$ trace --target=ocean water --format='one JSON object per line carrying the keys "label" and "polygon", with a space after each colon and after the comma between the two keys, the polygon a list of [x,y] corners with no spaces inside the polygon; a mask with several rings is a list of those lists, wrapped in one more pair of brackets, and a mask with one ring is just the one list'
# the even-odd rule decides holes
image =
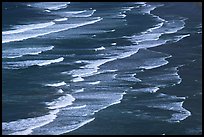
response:
{"label": "ocean water", "polygon": [[165,135],[172,134],[177,135],[202,134],[202,19],[202,8],[195,3],[187,2],[179,3],[167,2],[77,2],[2,2],[2,113],[2,133],[6,135],[49,135],[72,134],[106,134]]}

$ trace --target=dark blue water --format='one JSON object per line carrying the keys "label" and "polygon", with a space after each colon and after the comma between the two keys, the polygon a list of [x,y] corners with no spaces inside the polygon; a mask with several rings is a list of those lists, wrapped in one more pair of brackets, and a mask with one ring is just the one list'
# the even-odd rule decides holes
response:
{"label": "dark blue water", "polygon": [[202,72],[202,20],[201,7],[195,3],[167,3],[121,2],[106,3],[106,2],[91,3],[75,2],[48,2],[16,3],[4,2],[2,8],[2,83],[3,87],[2,102],[2,126],[3,134],[19,134],[24,135],[31,134],[35,135],[58,134],[141,134],[202,134],[202,129],[202,80],[201,76]]}

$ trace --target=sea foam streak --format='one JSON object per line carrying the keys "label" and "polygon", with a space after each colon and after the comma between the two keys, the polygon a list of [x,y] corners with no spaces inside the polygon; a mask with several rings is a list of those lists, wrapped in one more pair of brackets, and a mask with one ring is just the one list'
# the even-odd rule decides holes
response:
{"label": "sea foam streak", "polygon": [[21,119],[19,120],[6,123],[7,122],[2,122],[2,129],[6,131],[10,131],[9,132],[8,134],[13,135],[27,135],[32,133],[33,131],[33,129],[38,128],[50,123],[51,122],[58,116],[56,114],[60,111],[56,109],[57,110],[50,111],[48,115],[46,115],[38,117],[33,118]]}
{"label": "sea foam streak", "polygon": [[150,107],[157,108],[166,110],[170,110],[175,112],[173,113],[171,118],[165,121],[171,122],[169,123],[179,122],[185,119],[192,114],[191,113],[191,112],[182,107],[184,102],[185,101],[181,101],[181,102],[162,103],[159,105],[160,104],[155,104],[152,106]]}
{"label": "sea foam streak", "polygon": [[68,18],[61,18],[53,20],[59,22],[68,20]]}
{"label": "sea foam streak", "polygon": [[48,47],[31,48],[19,48],[15,49],[3,50],[2,53],[2,58],[14,58],[21,57],[25,55],[37,55],[43,52],[51,50],[55,47],[53,46],[50,46]]}
{"label": "sea foam streak", "polygon": [[64,13],[71,15],[74,14],[78,14],[83,13],[88,11],[86,10],[82,10],[84,11],[68,11]]}
{"label": "sea foam streak", "polygon": [[186,37],[189,37],[190,35],[191,34],[188,34],[184,35],[175,36],[176,38],[175,37],[175,42],[177,42],[181,40]]}
{"label": "sea foam streak", "polygon": [[61,89],[60,89],[56,92],[61,93],[65,92]]}
{"label": "sea foam streak", "polygon": [[61,12],[59,15],[67,17],[91,17],[94,13],[96,10],[85,10],[81,11],[75,11]]}
{"label": "sea foam streak", "polygon": [[[70,132],[79,128],[83,126],[88,123],[89,123],[95,119],[96,118],[87,118],[87,119],[83,121],[79,121],[75,124],[67,125],[68,124],[61,126],[63,127],[59,126],[55,126],[52,132],[52,130],[48,130],[46,129],[48,128],[44,128],[40,129],[41,128],[36,129],[36,131],[39,135],[39,133],[43,133],[51,135],[59,135]],[[49,127],[48,129],[52,129],[54,127]]]}
{"label": "sea foam streak", "polygon": [[100,81],[95,81],[97,82],[89,82],[88,84],[92,85],[96,85],[100,83]]}
{"label": "sea foam streak", "polygon": [[68,94],[64,95],[66,96],[62,96],[52,102],[46,103],[49,107],[47,108],[52,109],[57,109],[65,107],[72,104],[72,103],[75,99],[72,95]]}
{"label": "sea foam streak", "polygon": [[150,87],[148,88],[143,88],[131,90],[131,92],[134,91],[132,92],[141,93],[154,93],[158,91],[160,89],[157,87]]}
{"label": "sea foam streak", "polygon": [[37,3],[30,3],[29,5],[32,7],[40,8],[41,9],[54,10],[58,10],[66,8],[68,5],[69,4],[71,3],[69,2],[39,2]]}
{"label": "sea foam streak", "polygon": [[41,66],[48,65],[53,63],[57,63],[63,61],[64,59],[65,58],[61,57],[60,58],[52,60],[48,60],[41,63],[36,64],[39,66]]}
{"label": "sea foam streak", "polygon": [[51,64],[60,62],[64,60],[64,59],[63,57],[59,57],[61,58],[50,60],[31,60],[23,61],[11,62],[7,62],[6,65],[7,67],[5,68],[14,69],[18,69],[25,68],[36,65],[39,66],[43,66]]}
{"label": "sea foam streak", "polygon": [[45,86],[57,87],[62,86],[67,84],[63,81],[63,82],[56,83],[52,84],[46,84]]}
{"label": "sea foam streak", "polygon": [[78,76],[71,81],[76,82],[84,81],[84,79],[82,77]]}
{"label": "sea foam streak", "polygon": [[102,46],[93,50],[96,50],[94,51],[104,50],[106,48]]}
{"label": "sea foam streak", "polygon": [[111,45],[115,46],[116,45],[118,44],[116,43],[111,43]]}
{"label": "sea foam streak", "polygon": [[65,110],[78,109],[84,108],[88,105],[83,105],[81,106],[76,106],[65,108],[62,109]]}
{"label": "sea foam streak", "polygon": [[158,67],[163,66],[169,63],[168,62],[168,61],[164,59],[169,58],[172,56],[167,56],[169,57],[159,58],[153,59],[149,59],[145,61],[143,66],[138,67],[140,68],[149,69],[157,68]]}
{"label": "sea foam streak", "polygon": [[24,31],[19,33],[19,32],[15,34],[2,35],[2,43],[6,43],[10,42],[26,40],[26,39],[35,38],[41,36],[47,35],[53,33],[59,32],[71,29],[83,26],[96,23],[97,22],[102,20],[102,18],[101,18],[94,20],[80,23],[76,24],[56,24],[52,26],[48,27],[46,28],[48,29],[31,29],[27,31]]}
{"label": "sea foam streak", "polygon": [[84,88],[80,89],[79,89],[74,92],[77,93],[84,92]]}
{"label": "sea foam streak", "polygon": [[3,36],[6,35],[14,34],[19,33],[25,32],[31,30],[45,28],[49,26],[51,26],[55,24],[55,23],[51,21],[52,22],[43,23],[33,24],[25,25],[21,25],[15,26],[15,30],[3,31],[2,34]]}

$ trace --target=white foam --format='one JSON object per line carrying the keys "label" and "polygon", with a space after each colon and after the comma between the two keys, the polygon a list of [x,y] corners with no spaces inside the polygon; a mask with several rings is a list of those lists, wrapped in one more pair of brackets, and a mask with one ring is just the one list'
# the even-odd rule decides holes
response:
{"label": "white foam", "polygon": [[113,77],[115,79],[117,75],[118,74],[114,74]]}
{"label": "white foam", "polygon": [[132,82],[141,82],[141,80],[135,77],[136,73],[132,74],[122,74],[118,75],[117,79],[120,80]]}
{"label": "white foam", "polygon": [[152,87],[151,90],[152,88],[152,92],[150,93],[154,93],[158,91],[160,89],[157,87]]}
{"label": "white foam", "polygon": [[108,30],[102,32],[108,33],[106,32],[115,32],[115,29],[111,29],[113,30]]}
{"label": "white foam", "polygon": [[84,92],[84,88],[83,88],[76,90],[75,93],[77,93]]}
{"label": "white foam", "polygon": [[77,14],[87,12],[87,10],[82,10],[84,11],[70,11],[64,12],[67,14]]}
{"label": "white foam", "polygon": [[75,78],[71,80],[74,82],[80,82],[85,80],[81,77],[79,76],[78,76]]}
{"label": "white foam", "polygon": [[[167,21],[163,19],[162,20],[159,16],[151,15],[155,17],[160,21],[163,21],[157,24],[157,25],[153,27],[148,29],[140,34],[131,36],[132,37],[123,37],[126,38],[130,38],[131,42],[133,42],[135,44],[139,44],[138,47],[139,48],[141,48],[143,46],[147,48],[157,46],[165,43],[170,40],[159,40],[160,36],[164,34],[170,34],[175,33],[184,28],[185,23],[184,20],[186,19],[178,20],[171,20]],[[185,35],[184,35],[177,38],[176,42],[181,39],[185,37],[189,36],[189,34]],[[156,43],[154,44],[150,43],[152,42]],[[161,44],[160,43],[161,41]],[[159,44],[156,44],[157,43]]]}
{"label": "white foam", "polygon": [[85,61],[89,63],[88,64],[84,66],[83,65],[83,69],[78,69],[70,71],[69,75],[70,74],[74,77],[84,77],[91,76],[95,74],[97,74],[97,72],[99,68],[99,66],[100,66],[105,63],[114,60],[112,59],[100,59],[102,60],[89,61]]}
{"label": "white foam", "polygon": [[152,16],[157,18],[157,20],[163,22],[168,22],[166,20],[158,16],[151,14]]}
{"label": "white foam", "polygon": [[76,61],[74,62],[76,63],[82,63],[82,61],[80,60]]}
{"label": "white foam", "polygon": [[128,15],[120,13],[118,16],[119,17],[124,18]]}
{"label": "white foam", "polygon": [[171,57],[170,55],[169,57],[161,58],[151,59],[145,60],[144,65],[143,65],[138,68],[147,69],[152,69],[160,67],[165,65],[168,64],[168,61],[164,59]]}
{"label": "white foam", "polygon": [[[75,106],[76,105],[65,107],[67,108],[61,108],[62,111],[59,112],[61,112],[55,121],[57,121],[46,125],[46,126],[35,130],[33,134],[41,134],[39,133],[48,134],[57,135],[70,132],[77,129],[82,126],[94,120],[94,118],[89,119],[93,114],[112,105],[119,103],[125,93],[126,92],[121,93],[116,93],[112,95],[114,96],[109,96],[113,94],[108,94],[104,93],[100,94],[96,94],[92,93],[90,94],[76,95],[79,100],[80,98],[80,97],[84,99],[100,99],[90,104],[86,104]],[[106,100],[107,99],[111,99],[104,103],[106,104],[100,104]]]}
{"label": "white foam", "polygon": [[158,40],[159,38],[162,34],[160,33],[147,33],[145,34],[137,35],[133,35],[130,40],[134,43],[137,44],[141,43],[142,42],[153,40]]}
{"label": "white foam", "polygon": [[100,83],[100,81],[96,81],[94,82],[89,82],[88,84],[92,85],[96,85]]}
{"label": "white foam", "polygon": [[19,48],[15,49],[3,50],[2,53],[2,58],[14,58],[21,57],[25,55],[37,55],[43,52],[51,50],[55,47],[53,46],[50,46],[48,47],[31,48]]}
{"label": "white foam", "polygon": [[184,35],[174,36],[176,37],[175,42],[177,42],[181,40],[186,37],[189,37],[190,35],[191,34],[188,34]]}
{"label": "white foam", "polygon": [[28,135],[32,133],[33,131],[33,129],[41,127],[50,123],[57,117],[56,115],[59,111],[57,108],[56,110],[50,111],[48,115],[46,115],[38,117],[33,118],[21,119],[19,120],[6,123],[7,122],[2,122],[2,128],[3,130],[7,130],[11,131],[10,135]]}
{"label": "white foam", "polygon": [[12,62],[8,62],[5,64],[6,68],[11,69],[17,69],[26,68],[28,67],[37,65],[40,66],[48,65],[53,63],[57,63],[63,61],[64,58],[62,57],[57,59],[51,60],[32,60],[22,61]]}
{"label": "white foam", "polygon": [[14,34],[16,35],[12,34],[6,35],[2,35],[2,43],[6,43],[10,42],[26,40],[27,39],[34,38],[46,35],[53,33],[55,33],[71,29],[87,25],[93,24],[102,20],[104,18],[101,18],[94,20],[80,23],[76,24],[56,24],[46,29],[39,29],[41,30],[35,29],[36,30],[31,29],[28,31],[24,31],[20,33]]}
{"label": "white foam", "polygon": [[117,55],[116,59],[121,59],[129,57],[138,52],[140,50],[137,48],[135,48],[131,50],[131,46],[130,49],[130,51],[125,52],[121,53],[118,55]]}
{"label": "white foam", "polygon": [[[116,101],[110,104],[109,106],[110,106],[121,103],[121,101],[123,97],[126,93],[127,92],[124,92],[120,94],[120,99],[119,97],[118,101]],[[108,107],[108,106],[107,105],[107,107]]]}
{"label": "white foam", "polygon": [[162,40],[158,39],[160,40],[146,41],[141,43],[136,46],[136,47],[140,49],[144,49],[158,46],[162,45],[167,43],[168,40]]}
{"label": "white foam", "polygon": [[103,70],[99,72],[100,74],[103,73],[109,73],[119,71],[117,70],[113,69],[115,70]]}
{"label": "white foam", "polygon": [[62,62],[64,59],[65,58],[61,57],[60,58],[52,60],[48,60],[41,63],[36,64],[39,66],[41,66],[48,65],[54,63]]}
{"label": "white foam", "polygon": [[[171,117],[172,118],[170,118],[166,120],[165,121],[173,123],[175,122],[179,122],[185,119],[191,115],[191,112],[184,108],[183,109],[183,105],[184,101],[177,101],[183,99],[184,100],[187,98],[183,97],[172,96],[165,94],[161,93],[156,97],[159,97],[154,104],[153,102],[147,105],[149,107],[161,109],[171,111],[173,113]],[[159,100],[161,101],[165,101],[163,102],[159,102]]]}
{"label": "white foam", "polygon": [[62,133],[62,130],[59,134],[67,133],[77,129],[80,127],[84,126],[84,125],[93,121],[94,121],[95,118],[90,118],[92,119],[89,119],[80,123],[76,125],[73,125],[73,128],[69,130],[64,130]]}
{"label": "white foam", "polygon": [[44,11],[48,12],[52,12],[49,10],[44,10]]}
{"label": "white foam", "polygon": [[52,109],[57,109],[65,107],[69,105],[72,105],[72,102],[76,100],[75,99],[72,95],[68,94],[64,95],[66,96],[62,96],[57,99],[56,98],[53,102],[49,102],[45,103],[50,107],[47,108]]}
{"label": "white foam", "polygon": [[[187,117],[191,116],[191,112],[182,107],[182,106],[184,102],[183,100],[182,102],[180,102],[174,103],[175,107],[174,105],[174,109],[172,110],[177,111],[180,113],[176,113],[172,114],[172,117],[168,120],[166,121],[171,122],[179,122],[186,119]],[[176,105],[178,107],[175,108]],[[171,107],[170,110],[172,109]]]}
{"label": "white foam", "polygon": [[56,92],[61,93],[65,92],[61,89],[60,89]]}
{"label": "white foam", "polygon": [[118,44],[116,43],[111,43],[112,46],[113,44],[113,46]]}
{"label": "white foam", "polygon": [[62,9],[67,8],[68,4],[70,4],[70,2],[37,2],[39,3],[34,3],[30,4],[30,6],[42,9],[53,10],[58,10]]}
{"label": "white foam", "polygon": [[146,2],[135,2],[135,4],[144,5],[146,5]]}
{"label": "white foam", "polygon": [[[162,27],[164,23],[162,22],[156,25],[152,28],[151,28],[144,32],[141,33],[143,33],[154,32],[152,31],[157,30]],[[155,34],[154,33],[154,35],[155,35]],[[159,35],[160,35],[160,34],[159,33]]]}
{"label": "white foam", "polygon": [[62,15],[68,17],[91,17],[94,13],[96,10],[86,11],[88,10],[84,10],[82,11],[70,11],[62,13],[59,13]]}
{"label": "white foam", "polygon": [[98,74],[99,67],[104,64],[108,62],[113,61],[119,59],[125,58],[130,56],[138,52],[139,49],[134,47],[134,49],[131,49],[129,46],[128,48],[130,51],[125,52],[121,53],[117,53],[118,55],[113,56],[110,58],[106,59],[102,59],[91,61],[86,61],[88,64],[84,66],[80,67],[82,69],[77,69],[70,71],[70,74],[74,77],[78,77],[78,76],[82,77],[86,77],[91,76],[97,74]]}
{"label": "white foam", "polygon": [[[101,110],[105,109],[110,106],[121,103],[121,101],[123,97],[126,93],[127,92],[122,92],[124,93],[117,93],[112,95],[117,98],[114,99],[114,102],[109,103],[102,107],[98,108],[91,113],[90,115],[93,115]],[[105,96],[103,95],[100,96],[103,98],[105,98]],[[83,116],[87,116],[87,114],[86,114]]]}
{"label": "white foam", "polygon": [[93,50],[96,50],[94,51],[105,50],[105,47],[102,46]]}
{"label": "white foam", "polygon": [[142,9],[141,10],[141,11],[144,15],[144,13],[149,14],[151,14],[151,11],[155,10],[158,6],[154,5],[142,5],[146,8]]}
{"label": "white foam", "polygon": [[66,85],[66,83],[64,81],[62,82],[51,84],[46,84],[45,86],[57,87]]}
{"label": "white foam", "polygon": [[185,23],[184,20],[170,20],[166,22],[165,22],[163,26],[165,26],[163,28],[158,31],[161,31],[166,34],[170,34],[175,33],[184,28],[185,27]]}
{"label": "white foam", "polygon": [[135,7],[122,7],[122,10],[129,11],[130,11]]}
{"label": "white foam", "polygon": [[68,18],[61,18],[53,20],[59,22],[68,20]]}
{"label": "white foam", "polygon": [[202,24],[198,24],[196,27],[196,28],[201,29],[202,29]]}
{"label": "white foam", "polygon": [[[23,25],[18,25],[14,27],[17,29],[7,31],[3,31],[2,34],[2,41],[3,39],[3,38],[6,34],[7,35],[13,34],[20,33],[36,29],[46,28],[46,27],[54,25],[55,23],[51,21],[52,22],[42,23],[35,24]],[[3,43],[5,42],[1,42]]]}
{"label": "white foam", "polygon": [[82,105],[80,106],[76,106],[65,108],[62,109],[64,110],[68,110],[79,109],[84,108],[88,105]]}
{"label": "white foam", "polygon": [[133,91],[140,93],[140,92],[145,93],[154,93],[158,91],[160,89],[157,87],[150,87],[146,88],[134,89]]}

